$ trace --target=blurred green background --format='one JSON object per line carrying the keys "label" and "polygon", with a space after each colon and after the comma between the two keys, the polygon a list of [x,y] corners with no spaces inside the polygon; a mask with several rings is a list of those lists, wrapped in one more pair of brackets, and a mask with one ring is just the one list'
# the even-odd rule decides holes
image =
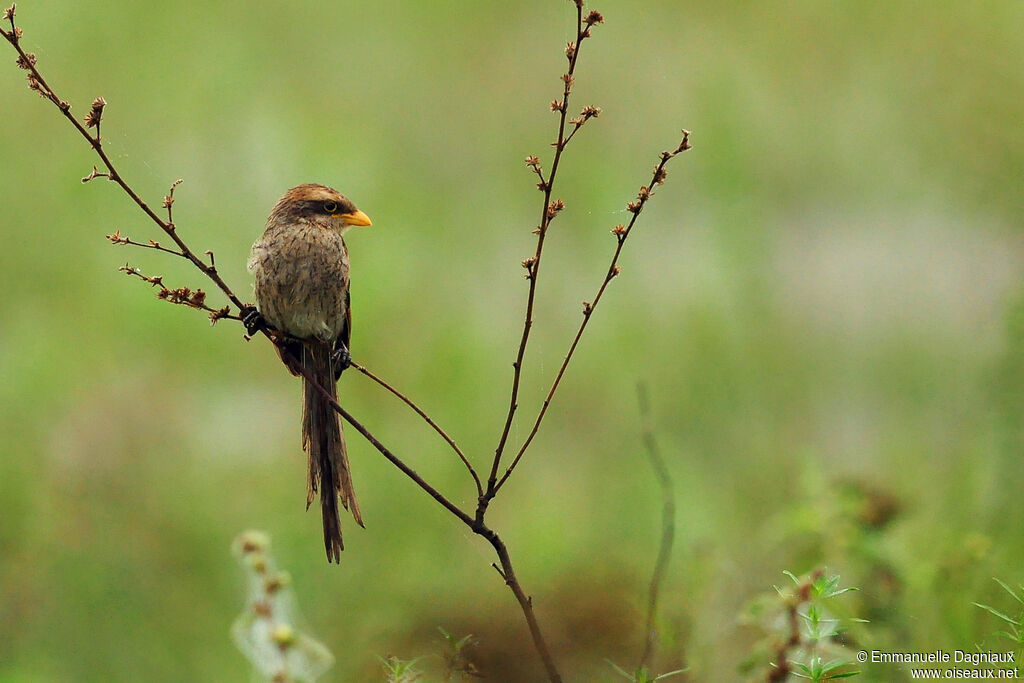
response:
{"label": "blurred green background", "polygon": [[[745,604],[785,578],[823,565],[861,589],[849,607],[872,620],[860,642],[881,650],[1008,649],[991,635],[1000,625],[971,601],[1014,608],[992,579],[1024,581],[1024,276],[1024,4],[1017,2],[708,3],[604,0],[605,23],[583,47],[574,102],[604,107],[568,149],[557,193],[568,205],[550,232],[514,442],[522,439],[615,245],[609,234],[661,151],[692,129],[694,149],[677,159],[634,234],[532,451],[493,507],[492,523],[503,534],[568,680],[610,680],[606,657],[628,666],[639,654],[646,584],[657,549],[661,500],[641,446],[635,383],[650,387],[655,433],[676,480],[678,534],[664,593],[657,669],[690,665],[689,681],[730,680],[763,633],[741,622]],[[96,160],[54,108],[29,91],[6,43],[0,77],[0,226],[0,681],[249,681],[252,672],[227,635],[245,594],[229,543],[245,527],[270,532],[277,561],[292,572],[305,627],[339,659],[327,681],[379,680],[377,655],[425,656],[423,669],[438,671],[439,627],[479,637],[479,666],[496,681],[541,680],[518,607],[490,565],[493,553],[349,430],[350,451],[367,530],[347,522],[342,566],[327,566],[317,511],[304,512],[305,464],[299,445],[299,388],[264,342],[245,343],[237,323],[208,324],[203,314],[158,302],[148,286],[116,272],[126,260],[174,286],[207,284],[170,256],[107,244],[112,230],[143,240],[160,237],[113,184],[79,182]],[[244,263],[271,206],[287,187],[310,180],[337,186],[372,217],[375,226],[351,232],[355,358],[398,385],[445,425],[483,470],[500,431],[526,294],[520,261],[532,253],[540,198],[522,158],[537,153],[548,166],[564,47],[574,31],[572,4],[564,2],[269,2],[20,2],[25,47],[80,117],[97,94],[108,99],[103,138],[122,173],[154,206],[179,176],[175,221],[196,251],[214,250],[222,275],[242,295],[252,294]],[[341,381],[342,402],[392,449],[462,506],[474,505],[473,488],[458,462],[413,414],[353,372]],[[900,680],[906,671],[866,667],[866,680]]]}

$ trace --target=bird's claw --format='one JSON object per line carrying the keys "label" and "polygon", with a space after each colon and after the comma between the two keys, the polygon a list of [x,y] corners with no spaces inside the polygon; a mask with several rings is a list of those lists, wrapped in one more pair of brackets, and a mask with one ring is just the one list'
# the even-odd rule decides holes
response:
{"label": "bird's claw", "polygon": [[262,314],[253,306],[245,306],[240,311],[240,316],[249,336],[254,336],[263,329],[266,329],[266,321]]}
{"label": "bird's claw", "polygon": [[343,343],[332,353],[332,363],[339,373],[342,372],[350,367],[352,363],[351,355],[347,347]]}

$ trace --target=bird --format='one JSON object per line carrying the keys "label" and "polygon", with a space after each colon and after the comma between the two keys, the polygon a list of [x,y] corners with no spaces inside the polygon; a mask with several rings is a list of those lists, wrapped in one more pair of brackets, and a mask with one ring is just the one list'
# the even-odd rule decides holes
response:
{"label": "bird", "polygon": [[344,549],[338,501],[349,511],[358,525],[365,527],[353,486],[345,440],[337,413],[320,389],[337,401],[337,381],[350,363],[351,315],[349,254],[343,237],[350,227],[373,225],[369,217],[337,190],[322,184],[309,183],[290,188],[276,203],[268,217],[263,235],[253,244],[247,268],[254,277],[255,307],[247,306],[241,317],[251,335],[268,325],[282,361],[293,375],[303,375],[302,445],[308,456],[307,511],[319,491],[323,521],[324,541],[328,562],[340,563],[340,552]]}

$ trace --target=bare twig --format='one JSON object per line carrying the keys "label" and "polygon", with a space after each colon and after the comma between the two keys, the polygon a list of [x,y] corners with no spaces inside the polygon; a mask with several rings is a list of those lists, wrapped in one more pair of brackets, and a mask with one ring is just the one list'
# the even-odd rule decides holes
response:
{"label": "bare twig", "polygon": [[[99,171],[95,166],[92,173],[82,180],[87,181],[97,177],[104,177],[118,184],[136,205],[164,232],[174,241],[184,258],[188,259],[216,285],[239,310],[243,304],[219,275],[215,266],[204,263],[186,244],[177,233],[172,222],[161,219],[140,197],[119,174],[104,149],[99,133],[101,117],[106,103],[102,97],[96,98],[82,124],[71,113],[71,104],[60,98],[37,69],[35,55],[25,52],[21,45],[22,30],[15,25],[15,8],[13,4],[4,14],[4,19],[10,22],[10,31],[0,29],[0,35],[9,42],[19,55],[18,65],[29,72],[28,76],[29,88],[37,92],[56,106],[62,114],[89,143],[102,162],[107,171]],[[88,129],[95,127],[97,131],[96,136],[91,135]]]}
{"label": "bare twig", "polygon": [[584,0],[576,0],[577,20],[577,41],[568,43],[565,53],[568,61],[568,70],[561,78],[563,85],[562,99],[551,102],[551,110],[559,113],[557,140],[551,144],[555,148],[550,171],[546,178],[536,156],[527,157],[526,163],[540,178],[538,185],[544,196],[540,223],[535,231],[538,236],[534,255],[523,262],[529,284],[524,324],[513,368],[513,377],[509,404],[503,429],[493,458],[485,495],[481,496],[477,515],[481,516],[496,492],[497,473],[517,408],[523,361],[533,322],[533,315],[539,271],[547,232],[550,223],[564,207],[562,200],[551,200],[555,181],[562,156],[569,141],[586,121],[600,114],[600,109],[590,106],[584,108],[580,115],[569,122],[573,127],[572,131],[566,136],[567,113],[581,46],[584,40],[590,37],[592,26],[603,21],[603,17],[595,10],[583,16]]}
{"label": "bare twig", "polygon": [[[455,516],[472,528],[475,522],[473,518],[466,513],[428,483],[410,467],[395,455],[347,411],[342,407],[326,388],[319,384],[301,362],[289,353],[286,347],[279,346],[282,352],[288,359],[288,366],[298,371],[328,402],[339,415],[343,418],[354,428],[387,459],[404,473],[433,498]],[[265,329],[261,331],[273,341],[272,332]]]}
{"label": "bare twig", "polygon": [[479,518],[471,527],[475,533],[482,536],[491,544],[498,556],[501,566],[499,573],[516,598],[526,619],[534,645],[541,659],[549,680],[553,683],[561,683],[562,680],[542,633],[533,608],[532,599],[527,595],[518,581],[506,546],[498,534],[486,526]]}
{"label": "bare twig", "polygon": [[672,479],[655,439],[646,387],[643,383],[639,383],[637,388],[639,409],[642,427],[642,438],[653,470],[660,486],[662,495],[662,533],[657,557],[649,585],[644,647],[638,665],[641,669],[647,666],[653,654],[656,641],[655,623],[660,589],[665,576],[673,547],[675,531],[675,500]]}
{"label": "bare twig", "polygon": [[445,440],[462,461],[473,479],[477,489],[478,495],[484,495],[481,481],[473,466],[454,440],[423,410],[404,394],[368,369],[357,363],[352,362],[351,367],[372,380],[400,399],[425,421]]}
{"label": "bare twig", "polygon": [[146,243],[139,242],[121,234],[119,230],[105,237],[113,244],[120,244],[152,249],[187,259],[187,256],[183,252],[165,247],[158,242],[150,240]]}
{"label": "bare twig", "polygon": [[535,646],[551,683],[561,683],[561,679],[542,633],[534,611],[531,598],[526,594],[517,578],[506,546],[499,534],[487,526],[482,519],[471,517],[434,488],[375,438],[366,428],[349,414],[324,387],[320,385],[304,367],[293,358],[289,365],[297,368],[305,379],[312,384],[341,416],[367,439],[379,452],[400,469],[420,487],[465,524],[476,534],[486,539],[492,546],[498,556],[501,566],[499,573],[516,598],[523,612]]}
{"label": "bare twig", "polygon": [[173,304],[183,305],[192,308],[208,312],[211,325],[223,319],[242,320],[239,316],[231,314],[229,307],[215,309],[206,304],[206,293],[201,289],[192,289],[188,287],[181,287],[173,289],[164,286],[162,276],[147,276],[136,267],[127,263],[118,270],[129,276],[139,278],[155,287],[159,287],[157,294],[158,298]]}
{"label": "bare twig", "polygon": [[621,269],[617,264],[624,245],[645,205],[654,194],[654,186],[663,183],[667,176],[666,167],[671,159],[690,148],[689,132],[684,130],[682,140],[674,150],[661,152],[659,164],[655,165],[651,183],[640,188],[636,200],[627,204],[627,209],[632,215],[627,225],[617,225],[612,231],[617,243],[607,271],[592,301],[583,301],[583,318],[530,431],[526,439],[502,477],[490,491],[495,492],[502,487],[516,467],[537,433],[582,336],[609,283],[618,275]]}

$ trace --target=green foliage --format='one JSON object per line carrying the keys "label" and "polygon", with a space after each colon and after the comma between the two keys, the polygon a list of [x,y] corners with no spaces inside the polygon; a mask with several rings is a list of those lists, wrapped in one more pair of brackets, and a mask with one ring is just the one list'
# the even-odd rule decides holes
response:
{"label": "green foliage", "polygon": [[668,672],[658,675],[653,674],[645,667],[636,668],[630,673],[620,667],[613,662],[609,661],[607,662],[612,668],[612,669],[622,677],[634,683],[654,683],[686,672],[688,669],[681,669]]}
{"label": "green foliage", "polygon": [[445,647],[442,656],[444,664],[444,679],[445,683],[449,682],[457,673],[461,679],[466,680],[474,678],[483,677],[470,657],[468,650],[477,644],[477,640],[470,634],[458,639],[443,628],[439,627]]}
{"label": "green foliage", "polygon": [[402,660],[391,654],[384,658],[379,658],[384,670],[386,683],[412,683],[420,679],[421,673],[414,667],[420,659]]}
{"label": "green foliage", "polygon": [[857,589],[852,587],[839,588],[839,575],[830,575],[823,570],[817,570],[801,578],[789,571],[783,572],[794,585],[785,587],[773,586],[776,595],[752,601],[746,615],[746,622],[757,625],[766,635],[740,668],[759,676],[766,669],[765,660],[769,665],[768,681],[788,680],[792,677],[817,681],[833,680],[858,676],[857,661],[843,643],[843,634],[853,624],[866,623],[863,619],[845,616],[838,598]]}
{"label": "green foliage", "polygon": [[824,663],[820,657],[811,657],[809,664],[794,663],[798,670],[791,674],[798,678],[810,680],[816,682],[834,680],[853,677],[859,675],[860,671],[850,671],[849,667],[854,666],[854,662],[850,660],[832,660]]}
{"label": "green foliage", "polygon": [[1024,585],[1018,585],[1016,591],[998,578],[993,579],[1021,606],[1017,608],[1016,616],[1012,616],[991,606],[975,602],[973,604],[995,616],[1009,625],[1002,630],[994,632],[997,636],[1012,642],[1019,657],[1024,653]]}

